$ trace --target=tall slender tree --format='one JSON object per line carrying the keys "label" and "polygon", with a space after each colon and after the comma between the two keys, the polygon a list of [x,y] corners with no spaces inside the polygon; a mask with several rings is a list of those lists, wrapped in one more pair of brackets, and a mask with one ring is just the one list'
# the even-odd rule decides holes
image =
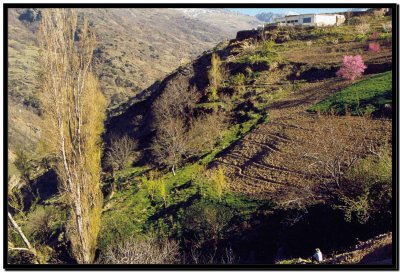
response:
{"label": "tall slender tree", "polygon": [[222,63],[220,58],[219,58],[218,54],[214,53],[213,53],[211,57],[211,65],[208,74],[210,85],[209,95],[211,99],[211,100],[215,101],[219,99],[217,94],[218,90],[221,86],[223,79]]}
{"label": "tall slender tree", "polygon": [[44,110],[44,126],[42,130],[42,137],[48,150],[56,157],[55,167],[59,178],[59,185],[62,198],[69,209],[69,216],[66,233],[71,245],[71,251],[78,263],[93,263],[97,237],[100,229],[100,221],[102,201],[102,195],[100,187],[100,179],[101,167],[100,162],[102,149],[100,136],[104,129],[105,107],[105,99],[100,91],[98,83],[91,71],[92,57],[96,42],[95,35],[89,28],[87,19],[78,29],[78,18],[76,9],[43,9],[39,34],[41,71],[40,75],[41,89],[41,99]]}

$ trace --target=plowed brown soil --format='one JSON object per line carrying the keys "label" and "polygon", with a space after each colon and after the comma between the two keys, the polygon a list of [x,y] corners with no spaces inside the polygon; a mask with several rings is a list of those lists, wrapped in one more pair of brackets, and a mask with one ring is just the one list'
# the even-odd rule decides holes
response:
{"label": "plowed brown soil", "polygon": [[353,116],[330,116],[307,113],[306,108],[352,83],[336,79],[326,81],[309,84],[300,90],[269,106],[269,117],[267,123],[261,124],[235,144],[226,152],[218,158],[216,163],[224,168],[228,177],[230,190],[256,198],[273,198],[283,203],[287,203],[307,199],[313,200],[324,196],[318,194],[316,189],[331,178],[328,171],[318,161],[328,154],[339,156],[344,162],[351,161],[352,156],[367,153],[372,144],[382,143],[391,138],[391,120],[377,119]]}

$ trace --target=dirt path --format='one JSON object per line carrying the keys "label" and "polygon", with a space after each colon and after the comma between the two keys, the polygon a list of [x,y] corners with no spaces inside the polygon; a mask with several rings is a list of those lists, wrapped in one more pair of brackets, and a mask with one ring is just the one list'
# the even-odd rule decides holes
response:
{"label": "dirt path", "polygon": [[[302,195],[301,199],[315,197],[315,193],[312,188],[328,179],[317,168],[311,154],[318,154],[319,150],[325,148],[325,152],[333,152],[341,145],[345,145],[349,155],[356,150],[362,152],[358,148],[357,144],[369,137],[373,140],[377,140],[383,134],[391,138],[391,122],[387,120],[375,120],[358,117],[352,117],[320,116],[316,114],[311,114],[306,111],[309,106],[320,101],[335,92],[344,88],[351,83],[335,79],[310,84],[281,100],[271,104],[268,111],[269,115],[268,122],[260,125],[242,139],[229,148],[223,155],[217,158],[216,164],[223,166],[228,176],[230,190],[248,195],[255,198],[273,198],[283,202],[288,202]],[[336,138],[336,142],[326,142],[327,137]]]}
{"label": "dirt path", "polygon": [[361,242],[358,244],[351,250],[347,252],[337,255],[333,258],[327,259],[325,263],[336,264],[349,264],[388,265],[392,265],[392,233],[386,233],[373,238],[367,241]]}

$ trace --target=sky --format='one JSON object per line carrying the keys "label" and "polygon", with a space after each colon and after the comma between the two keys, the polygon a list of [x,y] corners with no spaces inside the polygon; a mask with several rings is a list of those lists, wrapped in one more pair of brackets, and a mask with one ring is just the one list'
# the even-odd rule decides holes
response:
{"label": "sky", "polygon": [[280,14],[282,14],[290,12],[294,12],[299,14],[303,14],[324,13],[330,13],[347,11],[349,9],[347,8],[229,8],[228,10],[246,14],[248,15],[252,15],[252,16],[262,12],[270,12]]}

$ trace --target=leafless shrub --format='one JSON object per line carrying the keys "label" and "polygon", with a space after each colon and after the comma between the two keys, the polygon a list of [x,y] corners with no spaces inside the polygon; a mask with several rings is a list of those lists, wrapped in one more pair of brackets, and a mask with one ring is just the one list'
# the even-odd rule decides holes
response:
{"label": "leafless shrub", "polygon": [[256,40],[252,39],[250,39],[245,42],[243,42],[241,46],[243,54],[255,54],[257,46],[257,44]]}
{"label": "leafless shrub", "polygon": [[184,119],[191,118],[194,106],[196,104],[200,97],[199,93],[195,87],[190,88],[187,81],[185,77],[181,77],[176,80],[169,83],[166,87],[162,94],[157,99],[154,103],[152,107],[156,121],[156,127],[165,120],[173,118],[178,118]]}
{"label": "leafless shrub", "polygon": [[193,113],[194,107],[199,99],[199,94],[195,88],[190,88],[184,78],[180,78],[172,85],[166,88],[163,93],[155,102],[152,109],[155,117],[155,122],[156,136],[152,146],[153,153],[158,163],[171,167],[172,172],[175,173],[176,168],[180,166],[183,161],[189,157],[198,155],[206,149],[212,148],[220,136],[221,132],[225,126],[225,116],[216,110],[213,114],[202,115],[196,118]]}
{"label": "leafless shrub", "polygon": [[187,153],[187,142],[188,142],[184,124],[182,120],[177,118],[170,118],[165,121],[158,129],[156,137],[152,145],[153,154],[154,154],[157,162],[165,165],[170,166],[174,175],[176,168],[180,165]]}
{"label": "leafless shrub", "polygon": [[195,156],[198,155],[205,150],[210,150],[214,146],[216,141],[222,136],[221,133],[226,127],[226,119],[225,115],[221,112],[214,112],[214,113],[207,115],[202,116],[193,121],[190,128],[188,132],[188,146],[190,154]]}
{"label": "leafless shrub", "polygon": [[111,138],[109,150],[106,153],[106,164],[111,167],[115,171],[123,169],[128,163],[136,158],[139,153],[135,151],[137,147],[137,141],[129,137],[128,135],[125,135],[121,137],[112,136]]}
{"label": "leafless shrub", "polygon": [[317,126],[313,127],[313,140],[306,143],[306,147],[302,158],[309,161],[308,172],[319,175],[323,179],[333,180],[339,189],[340,185],[346,170],[355,164],[357,160],[367,153],[372,153],[376,150],[379,143],[383,143],[388,138],[373,131],[372,121],[366,117],[351,117],[325,116],[326,121]]}
{"label": "leafless shrub", "polygon": [[217,255],[217,251],[216,247],[212,252],[210,252],[207,254],[200,252],[202,251],[195,246],[190,247],[189,255],[187,257],[183,258],[182,263],[185,264],[236,264],[239,262],[239,258],[235,255],[231,247],[227,248],[224,249],[222,253],[218,258]]}
{"label": "leafless shrub", "polygon": [[152,149],[158,163],[164,164],[172,168],[172,172],[175,173],[175,169],[180,165],[184,157],[187,157],[187,123],[190,123],[193,118],[193,109],[200,96],[196,89],[197,88],[190,88],[185,78],[180,78],[175,81],[170,83],[165,89],[161,96],[154,102],[152,109],[155,119],[156,137],[152,145]]}
{"label": "leafless shrub", "polygon": [[171,240],[159,241],[153,237],[146,240],[137,240],[133,238],[128,239],[115,245],[110,245],[100,257],[100,263],[105,264],[173,264],[178,262],[179,258],[179,249],[178,245],[175,241]]}
{"label": "leafless shrub", "polygon": [[222,257],[222,263],[225,264],[233,264],[238,263],[239,260],[234,253],[231,247],[225,249],[225,256]]}
{"label": "leafless shrub", "polygon": [[[341,133],[333,126],[328,127],[318,127],[315,133],[315,141],[313,141],[314,148],[310,148],[303,154],[304,158],[311,159],[311,162],[308,168],[308,170],[318,174],[322,177],[328,177],[334,181],[339,188],[341,178],[344,173],[343,169],[346,167],[350,167],[357,159],[360,155],[352,149],[356,146],[348,142],[347,142],[345,138],[337,134]],[[353,133],[351,127],[348,127],[347,134],[346,136],[351,137]]]}

